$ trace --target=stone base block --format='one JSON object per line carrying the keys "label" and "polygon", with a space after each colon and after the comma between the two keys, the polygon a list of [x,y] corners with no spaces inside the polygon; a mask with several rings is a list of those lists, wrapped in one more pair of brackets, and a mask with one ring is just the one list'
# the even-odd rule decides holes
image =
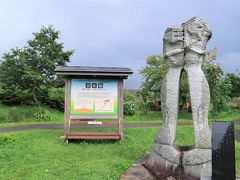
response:
{"label": "stone base block", "polygon": [[[209,149],[194,149],[187,151],[176,153],[177,149],[169,149],[169,153],[166,154],[175,154],[174,156],[167,156],[167,158],[159,154],[159,152],[163,152],[164,156],[167,151],[163,150],[159,150],[157,147],[158,152],[155,152],[156,149],[149,155],[148,159],[147,159],[142,163],[144,167],[145,167],[157,178],[163,180],[183,180],[181,179],[188,180],[200,180],[202,176],[203,177],[210,177],[211,175],[212,164],[211,161],[211,150]],[[179,157],[178,161],[174,158],[172,159],[175,161],[171,161],[169,157]],[[162,146],[161,147],[167,148],[169,147]]]}
{"label": "stone base block", "polygon": [[143,166],[147,168],[153,175],[159,179],[164,180],[177,179],[181,173],[181,169],[178,168],[178,164],[172,163],[164,158],[158,154],[154,152],[150,154],[149,159],[146,160],[143,164]]}

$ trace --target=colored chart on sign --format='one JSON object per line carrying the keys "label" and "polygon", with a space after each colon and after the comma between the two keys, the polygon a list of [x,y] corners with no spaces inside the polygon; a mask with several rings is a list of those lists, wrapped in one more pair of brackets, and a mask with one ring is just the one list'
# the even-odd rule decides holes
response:
{"label": "colored chart on sign", "polygon": [[117,114],[118,112],[118,81],[116,80],[105,80],[85,79],[73,79],[71,82],[71,114]]}

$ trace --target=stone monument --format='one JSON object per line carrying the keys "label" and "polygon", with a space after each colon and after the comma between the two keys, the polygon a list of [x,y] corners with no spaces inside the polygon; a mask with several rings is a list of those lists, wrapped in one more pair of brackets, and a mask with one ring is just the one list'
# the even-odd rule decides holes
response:
{"label": "stone monument", "polygon": [[[204,21],[198,17],[194,17],[178,27],[167,28],[163,38],[163,52],[165,60],[168,65],[168,71],[163,81],[161,89],[161,100],[163,116],[163,124],[154,141],[153,147],[153,151],[143,165],[155,176],[160,179],[200,179],[201,176],[211,176],[211,132],[208,125],[208,110],[210,99],[210,95],[208,83],[201,68],[203,59],[206,53],[206,46],[208,41],[211,37],[211,31]],[[178,115],[179,99],[179,87],[181,74],[184,69],[187,73],[190,92],[195,139],[195,144],[191,147],[182,147],[174,143],[176,135],[176,127]]]}

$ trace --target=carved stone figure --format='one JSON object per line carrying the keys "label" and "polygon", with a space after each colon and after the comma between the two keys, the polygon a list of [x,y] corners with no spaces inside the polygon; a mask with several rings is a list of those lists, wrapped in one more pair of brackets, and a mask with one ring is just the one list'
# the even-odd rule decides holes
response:
{"label": "carved stone figure", "polygon": [[179,93],[179,84],[181,72],[184,64],[184,46],[183,27],[176,27],[174,28],[167,28],[163,39],[164,43],[163,52],[165,60],[168,65],[168,71],[163,81],[161,89],[161,100],[163,116],[164,120],[163,125],[155,141],[167,145],[173,145],[175,140],[176,130],[176,122],[178,115]]}
{"label": "carved stone figure", "polygon": [[[162,179],[169,177],[176,178],[195,179],[199,179],[201,174],[211,175],[211,132],[208,125],[208,110],[210,99],[210,95],[208,83],[201,69],[203,59],[205,55],[207,42],[211,37],[211,32],[204,21],[200,17],[195,17],[184,23],[179,27],[167,28],[164,35],[163,41],[164,45],[163,52],[165,60],[168,65],[168,70],[162,84],[161,91],[161,100],[163,116],[163,124],[154,141],[153,150],[149,158],[144,164],[153,174]],[[188,147],[187,150],[178,145],[174,144],[176,136],[176,123],[178,115],[179,99],[179,91],[180,77],[183,70],[187,72],[192,108],[193,120],[195,139],[195,143],[194,147]]]}
{"label": "carved stone figure", "polygon": [[201,148],[205,149],[207,148],[211,148],[211,134],[210,130],[208,126],[208,110],[210,99],[210,95],[208,83],[203,73],[201,68],[203,59],[205,55],[207,42],[211,38],[211,34],[212,34],[210,30],[200,17],[196,17],[186,22],[182,25],[184,29],[184,38],[185,54],[184,61],[185,63],[184,68],[187,73],[190,90],[190,94],[192,107],[193,121],[194,125],[195,141],[195,148]]}

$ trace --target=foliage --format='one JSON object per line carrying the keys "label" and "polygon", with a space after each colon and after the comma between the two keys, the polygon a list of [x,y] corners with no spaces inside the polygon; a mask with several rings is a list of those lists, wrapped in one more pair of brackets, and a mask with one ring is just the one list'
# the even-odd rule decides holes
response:
{"label": "foliage", "polygon": [[0,87],[0,102],[5,104],[12,105],[30,104],[32,104],[31,95],[28,90],[22,90],[22,89],[18,87],[13,87],[13,86],[9,88],[4,88],[4,89]]}
{"label": "foliage", "polygon": [[234,72],[236,73],[228,73],[226,74],[226,78],[228,78],[231,82],[232,86],[230,96],[232,98],[240,97],[240,72],[238,71]]}
{"label": "foliage", "polygon": [[60,31],[56,31],[53,26],[43,27],[37,32],[33,33],[34,38],[27,41],[27,44],[22,48],[14,48],[10,50],[10,52],[4,54],[1,60],[0,69],[0,79],[1,87],[0,96],[3,102],[9,104],[34,104],[38,105],[46,103],[48,97],[46,96],[49,87],[57,87],[63,84],[61,79],[56,78],[54,71],[55,67],[60,65],[63,66],[70,61],[70,57],[73,53],[73,51],[64,51],[63,43],[59,43],[59,37]]}
{"label": "foliage", "polygon": [[[143,101],[141,104],[143,108],[149,109],[150,108],[156,109],[157,108],[155,104],[154,103],[156,99],[159,99],[161,90],[161,86],[163,81],[163,79],[167,71],[167,65],[164,60],[163,56],[151,55],[147,58],[146,63],[148,64],[139,71],[142,75],[144,80],[141,86],[141,90],[138,94],[142,97]],[[184,104],[190,100],[187,76],[185,71],[182,71],[180,83],[180,104]]]}
{"label": "foliage", "polygon": [[232,86],[230,82],[227,78],[226,78],[218,82],[214,88],[211,93],[212,93],[211,103],[212,105],[211,111],[212,117],[216,120],[221,112],[229,109],[229,105],[230,99],[231,101],[230,94],[231,90],[230,90]]}
{"label": "foliage", "polygon": [[52,87],[54,88],[49,88],[48,91],[48,95],[49,99],[47,100],[49,100],[48,104],[52,107],[62,111],[64,111],[64,88],[56,88]]}
{"label": "foliage", "polygon": [[123,111],[124,115],[131,116],[133,116],[135,114],[136,110],[134,102],[134,98],[131,96],[126,96],[125,98],[124,96]]}
{"label": "foliage", "polygon": [[147,63],[146,67],[142,68],[140,71],[140,72],[142,75],[144,80],[145,80],[142,84],[142,88],[146,88],[148,90],[155,92],[159,92],[164,77],[167,71],[167,66],[165,62],[164,64],[164,60],[162,56],[152,55],[148,56],[146,62]]}
{"label": "foliage", "polygon": [[224,77],[224,75],[223,71],[220,66],[217,62],[216,59],[217,54],[217,50],[216,48],[211,51],[208,52],[208,56],[205,57],[208,57],[204,60],[203,69],[209,84],[211,99],[211,111],[210,111],[213,118],[213,119],[217,120],[218,117],[221,111],[227,110],[229,108],[229,104],[231,92],[232,85],[230,80],[228,77]]}
{"label": "foliage", "polygon": [[186,71],[182,71],[180,83],[180,105],[187,103],[190,101],[190,95],[188,82],[187,75]]}
{"label": "foliage", "polygon": [[[202,67],[204,73],[208,81],[210,90],[211,98],[211,112],[212,116],[216,119],[221,111],[227,110],[229,101],[231,96],[238,96],[240,85],[239,76],[236,74],[229,74],[224,77],[223,71],[218,63],[216,59],[217,55],[217,49],[215,48],[207,53],[204,59]],[[147,59],[147,65],[139,71],[143,76],[144,80],[141,87],[141,91],[138,92],[138,95],[142,97],[143,101],[141,104],[142,108],[149,108],[151,104],[149,102],[153,103],[156,99],[160,97],[161,85],[164,77],[167,70],[167,66],[164,61],[162,56],[151,55]],[[185,71],[182,71],[180,85],[180,104],[188,103],[190,99],[189,90],[187,76]]]}
{"label": "foliage", "polygon": [[1,134],[0,137],[0,145],[5,145],[13,143],[15,140],[15,139],[12,135],[6,134]]}
{"label": "foliage", "polygon": [[231,108],[236,108],[240,110],[240,97],[235,97],[231,99],[230,104]]}
{"label": "foliage", "polygon": [[43,111],[42,109],[34,113],[34,116],[37,122],[46,122],[51,121],[51,117],[49,112],[45,109]]}
{"label": "foliage", "polygon": [[[36,112],[39,112],[39,108],[35,106],[29,106],[25,105],[17,106],[13,106],[13,107],[0,104],[0,123],[10,123],[8,122],[15,123],[29,123],[29,122],[33,123],[37,121],[35,115]],[[50,120],[49,118],[46,120],[53,122],[58,122],[62,123],[63,121],[63,117],[64,117],[63,113],[57,110],[47,107],[43,107],[40,109],[44,110],[45,109],[50,117]]]}
{"label": "foliage", "polygon": [[[35,123],[36,119],[34,115],[39,109],[35,106],[18,106],[12,107],[0,104],[0,126],[5,126],[10,123],[14,125],[17,124]],[[137,110],[133,116],[124,116],[124,121],[127,122],[162,122],[162,112],[160,111],[153,111]],[[232,109],[220,113],[218,119],[220,121],[228,121],[240,119],[240,114],[238,109]],[[62,123],[64,118],[64,116],[63,112],[47,107],[42,107],[42,109],[46,109],[49,113],[50,117],[50,122],[58,123]],[[180,112],[179,110],[179,116],[178,121],[188,121],[188,122],[192,120],[192,114],[189,112],[185,110],[181,110]],[[210,116],[209,119],[211,120]]]}
{"label": "foliage", "polygon": [[143,80],[141,87],[141,91],[137,94],[141,96],[143,100],[142,105],[147,107],[148,106],[143,104],[146,103],[150,100],[150,101],[154,101],[157,97],[160,97],[161,85],[164,77],[167,71],[167,66],[165,62],[164,64],[164,60],[162,56],[156,55],[151,55],[147,57],[146,63],[147,63],[145,67],[141,68],[140,73],[143,77],[144,81]]}

